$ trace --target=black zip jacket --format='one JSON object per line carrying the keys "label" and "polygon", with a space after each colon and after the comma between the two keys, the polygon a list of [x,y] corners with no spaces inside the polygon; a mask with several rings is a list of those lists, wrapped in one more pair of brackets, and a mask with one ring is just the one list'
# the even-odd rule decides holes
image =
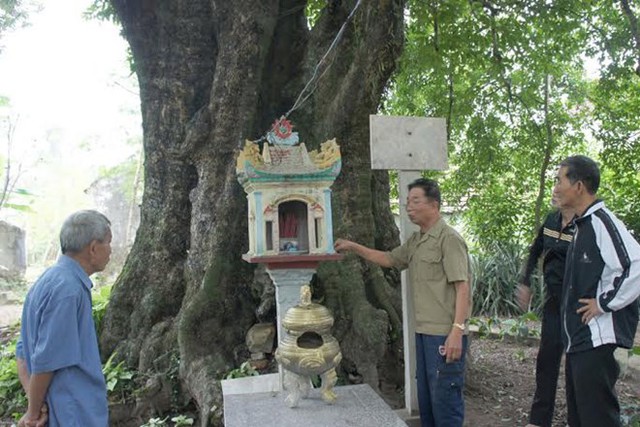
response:
{"label": "black zip jacket", "polygon": [[[596,201],[587,210],[583,216],[575,219],[576,228],[573,241],[568,250],[564,281],[562,310],[563,328],[563,339],[567,353],[587,350],[606,344],[612,344],[631,349],[638,324],[639,312],[637,300],[640,293],[640,246],[617,217],[607,209],[602,201]],[[575,311],[584,305],[577,301],[582,298],[595,298],[603,314],[595,317],[586,325],[581,322],[581,315]]]}
{"label": "black zip jacket", "polygon": [[545,220],[529,250],[529,254],[525,269],[520,281],[524,285],[530,287],[530,278],[540,256],[543,256],[543,270],[544,280],[547,291],[547,297],[551,297],[559,301],[562,293],[562,286],[565,269],[566,254],[574,233],[574,225],[572,221],[562,229],[562,214],[558,211],[554,211],[546,216]]}

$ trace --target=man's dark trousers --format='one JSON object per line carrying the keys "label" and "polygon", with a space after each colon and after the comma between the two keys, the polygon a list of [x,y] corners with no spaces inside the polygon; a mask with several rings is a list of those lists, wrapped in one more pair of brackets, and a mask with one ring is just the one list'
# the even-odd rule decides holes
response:
{"label": "man's dark trousers", "polygon": [[562,329],[560,310],[560,296],[548,295],[543,308],[541,339],[536,362],[536,387],[529,420],[530,424],[543,427],[551,427],[552,423],[560,365],[563,352],[563,346],[561,333]]}
{"label": "man's dark trousers", "polygon": [[615,386],[620,370],[618,363],[614,357],[615,345],[610,344],[593,348],[585,351],[568,353],[566,359],[566,382],[568,421],[569,427],[620,427],[621,423],[619,415],[620,409],[615,390]]}

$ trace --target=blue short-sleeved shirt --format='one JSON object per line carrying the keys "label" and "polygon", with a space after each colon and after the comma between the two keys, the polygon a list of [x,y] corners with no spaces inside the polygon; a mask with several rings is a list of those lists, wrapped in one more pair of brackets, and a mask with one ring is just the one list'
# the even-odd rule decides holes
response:
{"label": "blue short-sleeved shirt", "polygon": [[92,283],[86,273],[74,259],[63,255],[54,266],[45,271],[28,292],[23,309],[21,335],[16,351],[17,357],[25,360],[29,374],[54,372],[46,398],[49,408],[49,427],[106,427],[108,423],[108,407],[106,395],[106,386],[101,364],[92,312],[91,289]]}

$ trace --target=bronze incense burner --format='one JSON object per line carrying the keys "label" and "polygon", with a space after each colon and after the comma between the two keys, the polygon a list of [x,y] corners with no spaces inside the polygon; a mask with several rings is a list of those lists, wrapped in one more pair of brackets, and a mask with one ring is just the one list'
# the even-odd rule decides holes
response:
{"label": "bronze incense burner", "polygon": [[286,334],[281,340],[275,354],[276,359],[284,371],[284,388],[290,393],[285,400],[290,407],[296,407],[300,399],[308,396],[311,386],[311,376],[320,375],[321,381],[321,394],[324,401],[332,404],[336,398],[333,388],[338,380],[335,368],[340,362],[342,358],[338,342],[330,333],[334,320],[328,309],[321,305],[311,302],[311,292],[308,284],[301,287],[300,303],[288,310],[282,322],[282,326],[286,330]]}

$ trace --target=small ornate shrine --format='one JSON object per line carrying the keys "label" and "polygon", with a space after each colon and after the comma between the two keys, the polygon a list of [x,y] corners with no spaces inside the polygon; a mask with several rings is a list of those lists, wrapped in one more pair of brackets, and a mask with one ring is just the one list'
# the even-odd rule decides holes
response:
{"label": "small ornate shrine", "polygon": [[[335,369],[341,358],[337,341],[328,332],[334,321],[326,308],[310,302],[311,293],[308,286],[320,262],[340,260],[344,257],[333,249],[333,235],[330,187],[341,170],[341,154],[335,139],[322,143],[320,149],[309,152],[304,143],[299,143],[297,133],[292,131],[292,124],[284,117],[276,120],[262,145],[257,141],[246,141],[245,147],[238,155],[236,170],[238,179],[247,193],[248,207],[249,251],[242,257],[248,262],[266,264],[266,270],[275,285],[279,347],[277,357],[280,367],[280,388],[285,387],[290,393],[286,400],[290,406],[296,406],[300,397],[305,397],[309,390],[309,374],[321,374],[323,379],[323,398],[330,403],[334,401]],[[295,308],[301,288],[305,296],[299,307]]]}
{"label": "small ornate shrine", "polygon": [[330,187],[341,170],[341,153],[335,139],[322,143],[320,150],[308,151],[304,143],[299,143],[297,132],[292,132],[292,124],[285,118],[277,119],[261,148],[259,142],[246,141],[244,149],[239,153],[236,169],[238,179],[247,193],[249,229],[249,252],[243,257],[249,262],[262,262],[256,257],[268,257],[280,255],[313,255],[334,254]]}

